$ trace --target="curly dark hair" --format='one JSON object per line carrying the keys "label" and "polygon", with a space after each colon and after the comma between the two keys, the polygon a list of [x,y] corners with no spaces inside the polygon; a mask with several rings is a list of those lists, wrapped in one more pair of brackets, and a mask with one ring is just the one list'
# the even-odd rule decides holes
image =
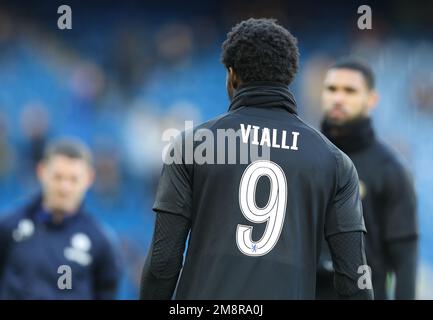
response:
{"label": "curly dark hair", "polygon": [[242,82],[246,83],[258,81],[269,81],[282,83],[289,85],[292,81],[298,69],[299,52],[297,45],[297,39],[286,29],[277,23],[275,19],[262,18],[258,19],[251,18],[237,24],[227,35],[227,39],[222,43],[222,61],[226,68],[232,67]]}

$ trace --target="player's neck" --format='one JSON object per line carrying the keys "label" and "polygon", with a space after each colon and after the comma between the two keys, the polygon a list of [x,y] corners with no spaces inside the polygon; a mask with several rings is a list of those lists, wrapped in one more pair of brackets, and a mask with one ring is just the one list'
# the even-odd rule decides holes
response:
{"label": "player's neck", "polygon": [[362,117],[344,124],[334,124],[325,119],[322,123],[321,128],[326,137],[345,153],[355,152],[366,148],[374,141],[375,137],[371,119],[368,117]]}
{"label": "player's neck", "polygon": [[230,105],[229,110],[232,111],[241,107],[279,107],[287,109],[291,113],[297,113],[296,103],[293,95],[289,90],[288,86],[281,83],[271,82],[252,82],[250,83],[244,84],[236,90],[235,90],[233,98]]}

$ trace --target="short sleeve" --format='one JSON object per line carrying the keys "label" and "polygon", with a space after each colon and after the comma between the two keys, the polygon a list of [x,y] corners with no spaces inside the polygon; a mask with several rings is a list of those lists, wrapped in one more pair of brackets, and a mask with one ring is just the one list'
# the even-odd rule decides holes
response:
{"label": "short sleeve", "polygon": [[416,196],[413,183],[412,178],[406,168],[401,164],[397,162],[392,162],[386,167],[384,181],[384,190],[385,208],[384,212],[385,218],[385,224],[384,228],[385,232],[385,240],[391,240],[412,237],[417,237],[418,233]]}
{"label": "short sleeve", "polygon": [[191,178],[184,160],[182,156],[183,145],[182,141],[184,140],[180,136],[169,148],[165,157],[164,158],[164,162],[156,194],[156,198],[152,209],[157,212],[166,212],[183,216],[191,220],[192,196]]}
{"label": "short sleeve", "polygon": [[347,155],[346,155],[340,151],[337,154],[337,168],[336,189],[335,194],[326,216],[325,223],[325,236],[327,237],[334,234],[355,231],[361,231],[366,232],[363,216],[362,206],[359,189],[359,182],[357,172],[352,162]]}

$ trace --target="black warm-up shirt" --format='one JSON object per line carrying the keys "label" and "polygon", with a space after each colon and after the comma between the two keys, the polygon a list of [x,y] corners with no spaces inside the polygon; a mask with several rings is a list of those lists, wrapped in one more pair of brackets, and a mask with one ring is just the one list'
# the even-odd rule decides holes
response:
{"label": "black warm-up shirt", "polygon": [[[326,122],[322,123],[322,131],[342,150],[351,158],[358,172],[365,223],[368,230],[366,237],[366,252],[368,263],[372,270],[372,278],[376,299],[386,299],[385,285],[387,272],[402,269],[397,280],[398,294],[400,298],[407,299],[414,298],[415,292],[416,259],[417,253],[416,241],[418,236],[416,201],[416,196],[412,178],[409,172],[396,152],[376,137],[370,118],[365,118],[339,128]],[[325,247],[323,256],[326,260],[327,252],[327,247]],[[399,285],[406,283],[403,287]]]}
{"label": "black warm-up shirt", "polygon": [[[284,86],[279,85],[265,86],[247,86],[237,92],[228,113],[201,125],[177,138],[171,147],[171,156],[177,150],[184,150],[189,138],[206,128],[217,137],[217,130],[225,129],[239,132],[235,163],[215,164],[190,162],[185,152],[178,157],[179,163],[164,164],[153,209],[160,215],[176,215],[189,222],[190,231],[188,245],[183,268],[180,275],[175,298],[180,299],[313,299],[315,295],[315,276],[321,245],[325,238],[342,233],[365,231],[356,170],[350,159],[320,133],[303,122],[296,114],[296,107],[292,96]],[[248,157],[246,163],[240,163],[242,144],[269,149],[269,159],[252,159]],[[156,231],[163,238],[170,237],[170,231],[157,225]],[[192,150],[196,151],[204,140],[198,139],[193,144]],[[217,160],[218,156],[216,152],[207,159]],[[228,151],[226,147],[225,161],[229,161]]]}

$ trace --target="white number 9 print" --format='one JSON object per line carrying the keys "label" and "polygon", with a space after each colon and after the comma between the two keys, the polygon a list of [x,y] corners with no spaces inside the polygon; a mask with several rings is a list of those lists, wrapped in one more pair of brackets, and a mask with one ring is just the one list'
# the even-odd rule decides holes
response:
{"label": "white number 9 print", "polygon": [[[239,250],[244,254],[250,256],[262,256],[270,252],[274,247],[279,239],[283,226],[285,217],[287,196],[287,184],[285,174],[281,167],[274,162],[262,160],[258,160],[250,164],[245,170],[240,181],[239,196],[239,202],[240,208],[245,218],[254,223],[267,223],[263,236],[256,242],[252,240],[252,226],[238,224],[236,232],[236,240]],[[268,176],[270,183],[270,194],[267,204],[261,208],[257,207],[255,199],[256,189],[258,181],[262,176]]]}

